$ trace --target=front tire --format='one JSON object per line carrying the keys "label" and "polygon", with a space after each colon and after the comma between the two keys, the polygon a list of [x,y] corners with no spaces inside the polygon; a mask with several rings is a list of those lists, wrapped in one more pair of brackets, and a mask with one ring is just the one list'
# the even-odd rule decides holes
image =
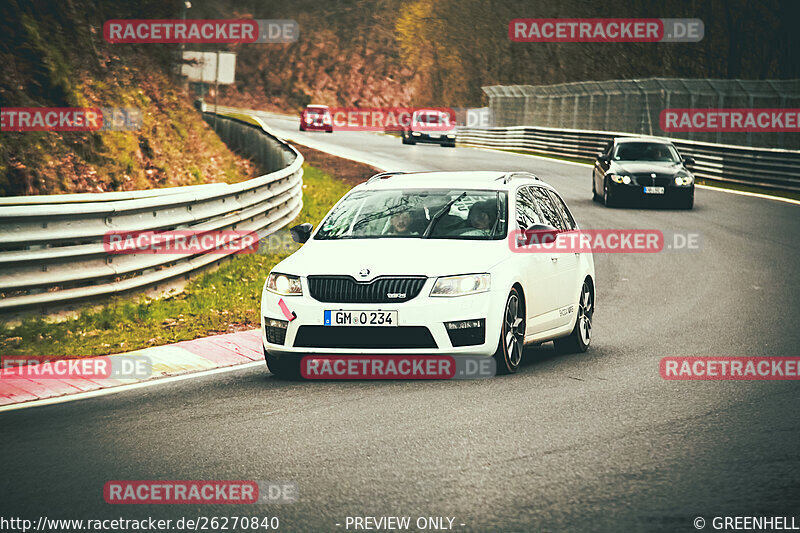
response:
{"label": "front tire", "polygon": [[591,341],[592,321],[594,309],[594,296],[588,281],[584,281],[581,291],[578,307],[578,314],[575,326],[569,336],[554,340],[554,346],[557,352],[564,354],[573,353],[582,353],[587,351]]}
{"label": "front tire", "polygon": [[525,321],[525,313],[521,295],[516,288],[512,288],[507,300],[504,310],[502,328],[497,350],[494,355],[497,370],[497,374],[509,374],[514,373],[518,370],[522,357],[524,345]]}
{"label": "front tire", "polygon": [[617,203],[611,196],[608,189],[608,185],[606,183],[604,186],[603,198],[603,202],[604,206],[609,207],[616,207]]}

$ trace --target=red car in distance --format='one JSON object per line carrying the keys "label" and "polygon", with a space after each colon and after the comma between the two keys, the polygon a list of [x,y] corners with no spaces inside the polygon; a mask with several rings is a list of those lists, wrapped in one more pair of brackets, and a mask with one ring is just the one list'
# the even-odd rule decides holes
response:
{"label": "red car in distance", "polygon": [[332,117],[328,106],[322,105],[314,105],[312,104],[305,107],[300,116],[300,131],[325,131],[329,133],[333,133],[332,121]]}

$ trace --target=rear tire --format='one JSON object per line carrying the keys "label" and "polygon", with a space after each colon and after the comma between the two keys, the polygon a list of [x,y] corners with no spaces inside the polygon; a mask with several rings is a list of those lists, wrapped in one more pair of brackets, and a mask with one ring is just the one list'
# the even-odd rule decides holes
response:
{"label": "rear tire", "polygon": [[563,354],[574,353],[582,353],[587,351],[591,340],[592,319],[594,310],[594,296],[588,281],[584,281],[581,291],[578,306],[578,314],[575,325],[570,335],[553,341],[556,351]]}
{"label": "rear tire", "polygon": [[301,378],[300,369],[300,358],[286,356],[282,358],[277,358],[271,355],[264,349],[265,360],[267,368],[277,379],[286,380],[297,380]]}
{"label": "rear tire", "polygon": [[504,310],[502,326],[497,350],[494,355],[498,375],[515,373],[518,369],[521,361],[524,347],[525,317],[524,306],[521,295],[516,288],[512,288],[507,300]]}

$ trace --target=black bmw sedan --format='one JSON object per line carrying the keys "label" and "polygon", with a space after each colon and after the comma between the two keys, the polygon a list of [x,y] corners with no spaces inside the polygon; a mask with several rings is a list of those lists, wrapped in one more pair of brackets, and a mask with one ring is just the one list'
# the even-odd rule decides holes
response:
{"label": "black bmw sedan", "polygon": [[592,190],[594,201],[601,201],[608,207],[643,203],[655,201],[689,209],[693,208],[695,183],[693,175],[686,167],[694,164],[692,157],[682,157],[672,143],[664,140],[619,137],[610,142],[604,151],[598,155],[594,166]]}

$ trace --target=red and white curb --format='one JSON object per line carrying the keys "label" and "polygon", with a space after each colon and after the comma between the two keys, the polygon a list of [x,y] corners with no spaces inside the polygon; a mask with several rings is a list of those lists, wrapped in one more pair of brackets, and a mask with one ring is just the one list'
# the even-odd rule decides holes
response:
{"label": "red and white curb", "polygon": [[10,376],[12,370],[0,369],[0,411],[35,405],[44,405],[74,399],[86,398],[129,389],[166,380],[186,379],[195,375],[231,370],[242,365],[264,364],[261,334],[259,329],[236,333],[213,336],[104,357],[126,357],[145,356],[152,362],[152,374],[146,379],[117,379],[79,378],[39,379],[28,377]]}

